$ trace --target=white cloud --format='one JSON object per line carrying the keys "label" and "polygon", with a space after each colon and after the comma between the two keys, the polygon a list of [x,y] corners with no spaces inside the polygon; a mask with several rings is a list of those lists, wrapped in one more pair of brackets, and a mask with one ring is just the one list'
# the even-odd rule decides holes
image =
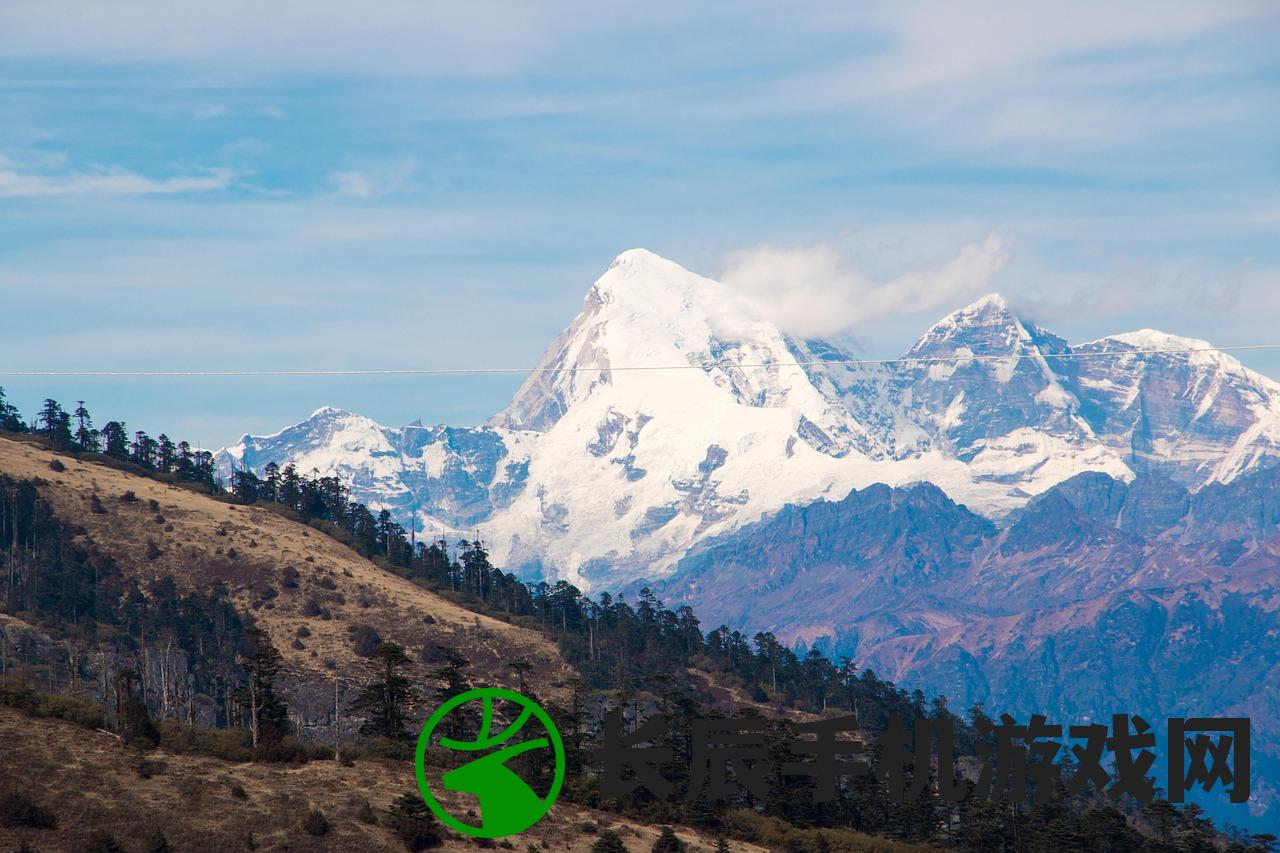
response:
{"label": "white cloud", "polygon": [[178,176],[160,179],[151,178],[118,168],[100,168],[87,172],[75,172],[53,175],[21,171],[6,159],[0,156],[0,197],[51,197],[96,195],[119,196],[161,195],[208,192],[224,188],[230,184],[232,172],[226,169],[211,170],[203,175]]}
{"label": "white cloud", "polygon": [[249,108],[245,107],[233,109],[223,104],[208,104],[199,106],[192,110],[192,116],[195,120],[202,121],[232,117],[259,117],[280,120],[286,117],[287,113],[281,106],[272,104],[255,108]]}
{"label": "white cloud", "polygon": [[449,4],[421,3],[414,0],[391,0],[371,5],[355,5],[337,0],[285,0],[267,4],[238,0],[210,4],[188,0],[139,0],[125,4],[100,4],[83,0],[48,0],[38,4],[0,4],[0,56],[16,59],[71,58],[113,62],[194,62],[247,71],[270,70],[390,74],[423,73],[486,75],[518,69],[533,55],[548,55],[556,28],[575,19],[568,8],[544,10],[540,4],[485,1]]}
{"label": "white cloud", "polygon": [[396,160],[378,164],[363,169],[342,171],[331,173],[329,177],[336,187],[335,192],[339,195],[360,199],[379,198],[393,193],[402,187],[417,169],[418,163],[414,158],[403,158]]}
{"label": "white cloud", "polygon": [[194,119],[202,121],[225,117],[229,115],[229,110],[225,105],[213,104],[211,105],[203,105],[194,109],[192,115]]}
{"label": "white cloud", "polygon": [[[888,4],[872,11],[861,5],[830,24],[837,29],[877,34],[886,40],[885,49],[856,54],[828,66],[781,81],[773,96],[789,95],[804,106],[839,105],[921,89],[965,90],[981,79],[988,95],[999,88],[1043,81],[1051,74],[1059,81],[1096,82],[1108,66],[1118,64],[1126,68],[1119,83],[1134,79],[1133,50],[1171,48],[1224,27],[1252,23],[1265,26],[1276,21],[1275,4],[1256,0],[1219,4],[1163,0],[1118,4],[1097,0],[1063,4],[1044,0],[1011,4],[997,0],[978,0],[962,4],[907,2]],[[1157,80],[1181,77],[1207,62],[1204,56],[1181,51],[1153,62],[1145,57],[1139,74]]]}
{"label": "white cloud", "polygon": [[732,254],[721,279],[754,304],[759,312],[788,332],[800,337],[824,337],[893,315],[954,307],[959,302],[990,290],[990,278],[1004,266],[1008,256],[1006,241],[994,234],[980,242],[964,246],[953,259],[932,268],[908,273],[884,283],[875,283],[843,262],[841,255],[832,245],[822,244],[795,247],[759,246]]}
{"label": "white cloud", "polygon": [[374,194],[371,182],[364,173],[355,170],[333,173],[331,177],[336,186],[336,192],[341,195],[364,199],[371,198]]}

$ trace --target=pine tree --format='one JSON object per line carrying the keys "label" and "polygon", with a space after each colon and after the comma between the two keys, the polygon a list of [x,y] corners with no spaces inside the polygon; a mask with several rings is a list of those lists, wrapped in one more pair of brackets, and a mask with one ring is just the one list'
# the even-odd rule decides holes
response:
{"label": "pine tree", "polygon": [[471,689],[471,685],[464,671],[472,665],[469,659],[455,648],[442,646],[436,647],[445,655],[445,662],[443,666],[434,671],[433,676],[442,682],[440,693],[442,701]]}
{"label": "pine tree", "polygon": [[269,501],[276,502],[280,501],[280,469],[276,462],[272,461],[265,466],[261,494],[262,498]]}
{"label": "pine tree", "polygon": [[246,674],[246,682],[237,693],[247,710],[252,745],[256,750],[261,746],[273,746],[279,743],[288,730],[288,712],[286,704],[279,697],[275,690],[282,659],[279,652],[271,643],[265,632],[259,628],[250,628],[245,633],[244,639],[245,651],[239,661]]}
{"label": "pine tree", "polygon": [[397,835],[408,851],[418,851],[440,845],[443,839],[437,821],[427,808],[420,794],[415,792],[404,794],[397,798],[390,807],[384,822]]}
{"label": "pine tree", "polygon": [[156,467],[163,472],[170,472],[174,469],[177,458],[177,452],[174,443],[166,434],[162,433],[157,439],[156,454]]}
{"label": "pine tree", "polygon": [[93,429],[92,420],[83,400],[77,402],[77,407],[73,414],[76,420],[76,428],[74,436],[74,441],[78,450],[85,452],[97,452],[99,448],[99,434],[97,430]]}
{"label": "pine tree", "polygon": [[627,853],[625,845],[616,831],[606,829],[601,832],[597,841],[592,845],[591,853]]}
{"label": "pine tree", "polygon": [[72,445],[73,439],[70,428],[70,417],[54,399],[46,399],[37,417],[37,433],[47,438],[55,448],[67,448]]}
{"label": "pine tree", "polygon": [[367,716],[359,732],[367,736],[383,737],[402,742],[410,737],[406,729],[409,706],[417,700],[417,692],[399,671],[409,663],[409,658],[400,646],[388,642],[378,645],[371,657],[371,664],[377,670],[377,679],[358,693],[352,704],[352,710]]}
{"label": "pine tree", "polygon": [[103,427],[101,431],[102,450],[107,455],[120,460],[127,460],[130,454],[129,439],[123,422],[109,421]]}
{"label": "pine tree", "polygon": [[651,849],[655,853],[682,853],[685,849],[685,845],[674,833],[672,827],[668,826],[664,826],[659,837],[654,843]]}
{"label": "pine tree", "polygon": [[191,479],[193,471],[193,455],[191,446],[186,440],[178,442],[176,449],[175,472],[178,476],[184,479]]}
{"label": "pine tree", "polygon": [[17,408],[8,402],[5,396],[4,389],[0,386],[0,431],[15,432],[26,432],[26,426]]}
{"label": "pine tree", "polygon": [[526,689],[526,676],[533,668],[533,664],[526,658],[522,656],[517,658],[511,662],[510,667],[517,675],[518,683],[518,692],[525,693]]}
{"label": "pine tree", "polygon": [[127,670],[118,670],[116,674],[117,719],[122,742],[126,744],[136,744],[143,747],[154,746],[159,742],[159,732],[150,718],[147,705],[143,698],[133,690],[138,678],[134,672]]}
{"label": "pine tree", "polygon": [[154,468],[155,464],[157,445],[156,441],[148,436],[144,431],[137,431],[130,449],[130,460],[147,468]]}

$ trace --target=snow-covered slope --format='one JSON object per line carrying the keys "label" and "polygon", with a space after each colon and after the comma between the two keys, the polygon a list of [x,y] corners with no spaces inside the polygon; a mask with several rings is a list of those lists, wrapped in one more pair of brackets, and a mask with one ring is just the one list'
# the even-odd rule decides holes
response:
{"label": "snow-covered slope", "polygon": [[[1280,384],[1246,368],[1237,359],[1211,348],[1208,342],[1147,329],[1108,337],[1073,348],[1082,354],[1123,350],[1148,352],[1137,355],[1078,358],[1077,391],[1087,417],[1117,452],[1126,454],[1135,469],[1158,471],[1195,489],[1209,482],[1228,482],[1252,470],[1272,464],[1280,457]],[[1191,354],[1151,351],[1197,349]]]}
{"label": "snow-covered slope", "polygon": [[[929,480],[954,499],[992,518],[1002,517],[1060,481],[1087,469],[1125,480],[1153,468],[1193,488],[1270,464],[1280,458],[1280,387],[1220,353],[1091,356],[1101,349],[1149,349],[1156,333],[1135,333],[1071,348],[1060,338],[1021,319],[995,294],[937,322],[907,354],[911,360],[888,366],[847,365],[851,356],[829,342],[793,340],[722,284],[638,248],[621,254],[586,294],[581,312],[550,347],[508,407],[481,428],[411,427],[394,431],[351,413],[326,409],[272,437],[247,437],[219,456],[224,466],[295,462],[301,471],[336,475],[351,483],[355,498],[415,521],[420,532],[480,532],[500,565],[599,589],[666,575],[691,545],[789,505],[844,497],[852,488]],[[1057,358],[1076,350],[1090,357]]]}

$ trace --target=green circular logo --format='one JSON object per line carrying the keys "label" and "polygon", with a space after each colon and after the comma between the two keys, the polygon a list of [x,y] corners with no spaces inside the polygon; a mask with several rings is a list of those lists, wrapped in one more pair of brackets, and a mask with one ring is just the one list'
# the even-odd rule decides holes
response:
{"label": "green circular logo", "polygon": [[[498,838],[518,833],[533,825],[550,809],[562,787],[565,770],[565,756],[561,738],[550,716],[530,699],[514,691],[497,688],[481,688],[462,693],[448,700],[431,715],[418,738],[414,761],[416,779],[427,806],[446,825],[462,833],[478,838]],[[448,720],[454,724],[449,730],[450,735],[459,734],[459,725],[474,720],[476,709],[479,713],[479,724],[473,741],[440,736],[436,745],[452,751],[481,754],[468,762],[443,774],[441,781],[444,790],[473,794],[480,802],[481,826],[468,824],[448,812],[432,791],[425,772],[425,753],[437,729]],[[545,795],[539,796],[529,782],[507,764],[512,759],[535,750],[550,748],[554,755],[554,774]],[[499,701],[509,702],[519,709],[513,721],[495,734],[495,704]],[[524,730],[531,719],[537,719],[546,735],[530,737]],[[516,740],[523,732],[526,739]]]}

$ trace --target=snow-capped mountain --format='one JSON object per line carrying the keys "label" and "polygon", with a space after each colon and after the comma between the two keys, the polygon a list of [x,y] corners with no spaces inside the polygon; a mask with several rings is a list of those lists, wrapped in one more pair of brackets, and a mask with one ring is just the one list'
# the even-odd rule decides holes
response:
{"label": "snow-capped mountain", "polygon": [[1160,473],[1194,490],[1210,482],[1225,482],[1280,459],[1280,386],[1219,352],[1144,354],[1139,350],[1207,348],[1207,344],[1145,331],[1074,346],[1020,318],[995,294],[942,318],[894,365],[859,365],[834,343],[790,338],[727,287],[641,249],[622,253],[588,291],[579,315],[552,344],[508,407],[480,428],[386,427],[357,415],[328,408],[271,437],[246,437],[218,457],[225,468],[288,462],[351,482],[355,499],[390,510],[423,533],[480,532],[500,566],[570,580],[587,589],[617,587],[640,578],[663,578],[695,543],[754,522],[785,506],[840,499],[856,488],[929,481],[955,501],[999,521],[1040,493],[1082,471],[1097,471],[1124,482],[1143,472]]}

